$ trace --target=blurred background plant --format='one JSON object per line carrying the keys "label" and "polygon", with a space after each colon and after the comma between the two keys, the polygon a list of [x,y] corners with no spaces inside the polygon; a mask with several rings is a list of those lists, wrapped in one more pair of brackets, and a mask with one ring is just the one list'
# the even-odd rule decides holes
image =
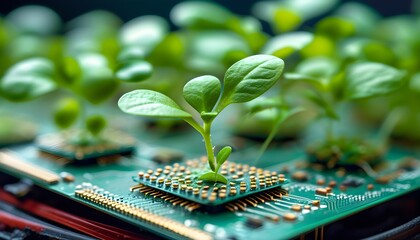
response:
{"label": "blurred background plant", "polygon": [[[335,146],[349,124],[361,129],[350,134],[369,138],[376,133],[382,148],[390,136],[416,142],[420,141],[419,108],[420,30],[419,1],[389,2],[373,1],[304,0],[252,1],[231,2],[221,1],[182,1],[144,3],[131,1],[107,2],[100,1],[62,2],[41,0],[30,6],[18,1],[0,6],[3,16],[0,20],[0,68],[2,97],[11,101],[29,101],[50,92],[56,93],[48,98],[58,102],[53,113],[56,126],[67,130],[79,122],[78,129],[85,129],[90,139],[97,139],[111,118],[111,114],[102,117],[103,112],[114,111],[116,99],[124,92],[134,89],[150,89],[163,93],[188,108],[187,104],[178,93],[189,79],[202,75],[210,74],[220,78],[231,64],[253,54],[270,54],[284,59],[286,64],[283,79],[260,99],[232,109],[236,114],[229,114],[231,132],[237,135],[265,141],[261,149],[266,149],[271,141],[289,139],[300,140],[305,133],[328,122],[325,133],[320,133],[328,147]],[[146,124],[153,125],[168,132],[180,124],[179,119],[146,120]],[[104,105],[108,110],[102,111]]]}

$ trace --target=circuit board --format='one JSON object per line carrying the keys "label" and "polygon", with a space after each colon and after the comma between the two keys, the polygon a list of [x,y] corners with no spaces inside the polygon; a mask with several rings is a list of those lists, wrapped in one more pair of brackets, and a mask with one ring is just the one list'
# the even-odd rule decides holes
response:
{"label": "circuit board", "polygon": [[[196,133],[187,131],[182,134],[162,135],[151,132],[138,133],[136,137],[148,141],[139,141],[136,152],[132,155],[123,155],[100,158],[94,163],[83,165],[73,164],[70,160],[40,152],[33,143],[20,145],[1,150],[0,165],[2,171],[21,178],[31,178],[41,187],[105,213],[166,238],[177,239],[262,239],[267,238],[288,239],[318,228],[322,237],[322,226],[381,203],[416,190],[420,187],[419,152],[394,147],[387,153],[384,170],[347,172],[343,169],[324,170],[322,166],[311,165],[305,159],[305,152],[300,143],[289,143],[270,148],[259,162],[252,161],[252,153],[256,152],[258,144],[242,139],[240,151],[233,154],[225,170],[229,180],[228,185],[220,185],[198,182],[193,175],[175,173],[192,171],[186,167],[196,164],[203,165],[204,161],[200,160],[201,140]],[[152,160],[158,151],[169,148],[184,152],[184,160],[177,162],[163,163]],[[235,142],[228,134],[219,134],[219,142]],[[168,177],[172,172],[170,185],[166,185]],[[252,180],[256,186],[251,190]],[[260,181],[264,181],[264,185],[259,185]],[[71,175],[70,179],[63,176]]]}

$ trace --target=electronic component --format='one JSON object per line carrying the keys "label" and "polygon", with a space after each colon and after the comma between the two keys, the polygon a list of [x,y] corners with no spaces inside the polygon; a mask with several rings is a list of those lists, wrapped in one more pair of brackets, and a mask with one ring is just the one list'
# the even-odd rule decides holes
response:
{"label": "electronic component", "polygon": [[129,154],[135,150],[135,145],[136,141],[133,137],[121,132],[113,130],[106,130],[103,134],[103,139],[107,139],[106,141],[102,141],[98,143],[93,144],[81,145],[73,144],[71,140],[75,133],[63,132],[43,135],[37,138],[36,143],[38,147],[41,151],[71,160],[80,161],[96,159],[107,156]]}
{"label": "electronic component", "polygon": [[0,152],[0,166],[2,166],[17,172],[24,174],[44,183],[49,184],[55,184],[59,182],[60,176],[45,169],[27,162],[22,160],[14,154],[7,152]]}
{"label": "electronic component", "polygon": [[[252,166],[233,163],[235,162],[227,162],[223,165],[220,173],[228,179],[228,184],[208,182],[198,179],[199,173],[207,170],[207,158],[203,158],[200,160],[188,160],[185,165],[177,163],[153,170],[141,171],[133,180],[140,183],[138,189],[144,185],[185,199],[205,205],[210,205],[214,206],[219,205],[253,194],[268,190],[272,188],[278,187],[288,182],[284,177],[279,177],[277,172],[264,171],[263,169]],[[131,191],[137,188],[132,186]]]}

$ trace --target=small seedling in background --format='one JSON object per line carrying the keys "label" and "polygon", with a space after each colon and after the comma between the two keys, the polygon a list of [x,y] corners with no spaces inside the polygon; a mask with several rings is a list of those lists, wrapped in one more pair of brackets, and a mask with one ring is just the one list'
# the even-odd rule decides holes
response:
{"label": "small seedling in background", "polygon": [[[372,147],[364,147],[362,141],[347,138],[337,137],[334,133],[333,124],[342,118],[338,111],[338,105],[342,103],[352,102],[361,99],[367,99],[389,94],[394,92],[401,88],[404,84],[403,78],[404,73],[392,67],[380,63],[368,62],[360,62],[349,65],[344,71],[340,71],[337,62],[326,58],[313,58],[305,61],[298,65],[295,73],[289,73],[284,76],[289,81],[295,81],[307,83],[311,87],[311,91],[306,95],[309,100],[319,107],[322,111],[321,118],[325,119],[327,123],[325,130],[325,139],[321,144],[316,146],[314,150],[315,151],[326,158],[334,158],[333,154],[338,154],[338,158],[344,152],[346,160],[336,158],[330,167],[335,167],[338,161],[343,161],[337,164],[347,164],[344,161],[351,164],[357,163],[373,156],[366,156],[377,150],[372,150]],[[383,143],[378,148],[384,148]],[[334,147],[339,149],[332,150]]]}
{"label": "small seedling in background", "polygon": [[202,125],[192,118],[194,116],[183,109],[170,98],[160,93],[149,90],[136,90],[128,93],[122,96],[118,103],[121,110],[129,114],[162,118],[181,118],[189,124],[202,135],[207,153],[209,166],[211,171],[201,174],[199,178],[204,180],[227,183],[227,179],[222,175],[218,174],[219,169],[228,158],[232,150],[230,146],[223,147],[215,157],[211,136],[211,126],[216,117],[229,105],[235,103],[244,103],[256,98],[272,87],[279,78],[284,67],[284,62],[279,58],[267,55],[255,55],[241,60],[232,65],[225,74],[223,84],[223,88],[219,79],[213,76],[207,75],[195,78],[188,82],[184,87],[183,94],[185,99],[200,115],[202,121]]}

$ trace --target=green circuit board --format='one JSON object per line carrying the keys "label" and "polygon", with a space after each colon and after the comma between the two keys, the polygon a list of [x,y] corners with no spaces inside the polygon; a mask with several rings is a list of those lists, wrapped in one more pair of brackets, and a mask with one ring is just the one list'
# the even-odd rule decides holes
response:
{"label": "green circuit board", "polygon": [[[157,186],[159,177],[155,179],[156,183],[150,183],[151,179],[143,181],[145,174],[163,172],[169,165],[151,160],[161,148],[173,148],[185,152],[185,160],[169,164],[174,168],[188,170],[180,167],[196,162],[202,162],[196,152],[197,147],[200,142],[199,137],[191,132],[181,137],[167,136],[154,141],[155,135],[146,136],[149,142],[138,142],[137,150],[133,155],[105,158],[93,164],[77,165],[68,160],[42,153],[32,144],[21,145],[5,149],[1,152],[3,159],[11,158],[19,166],[24,162],[57,176],[56,181],[48,181],[17,169],[5,161],[0,162],[1,170],[19,177],[29,177],[42,187],[142,228],[145,228],[161,236],[176,239],[222,239],[226,238],[247,239],[258,239],[274,236],[278,239],[288,239],[318,228],[322,226],[409,192],[416,190],[420,187],[420,170],[417,152],[394,147],[389,151],[382,171],[376,171],[375,174],[363,171],[347,172],[343,169],[326,170],[320,166],[310,165],[305,159],[304,149],[297,143],[270,148],[255,169],[245,156],[255,151],[256,144],[250,141],[239,151],[233,155],[228,166],[246,166],[242,178],[231,179],[234,174],[228,174],[229,182],[225,188],[233,187],[238,190],[235,196],[228,195],[222,199],[217,195],[216,201],[209,201],[212,189],[218,188],[218,195],[224,187],[211,183],[199,183],[200,191],[206,190],[206,198],[201,198],[202,191],[197,196],[180,187],[187,179],[181,179],[175,174],[171,176],[180,184],[176,189]],[[265,189],[259,187],[255,190],[250,189],[249,177],[254,171],[284,179],[282,183],[273,184]],[[62,178],[63,172],[70,174],[74,177],[74,181],[66,181]],[[197,188],[197,179],[191,178],[191,187]],[[240,187],[242,182],[246,182],[247,187],[241,194]],[[250,219],[257,219],[258,225],[249,224]],[[237,185],[229,183],[237,181]]]}

